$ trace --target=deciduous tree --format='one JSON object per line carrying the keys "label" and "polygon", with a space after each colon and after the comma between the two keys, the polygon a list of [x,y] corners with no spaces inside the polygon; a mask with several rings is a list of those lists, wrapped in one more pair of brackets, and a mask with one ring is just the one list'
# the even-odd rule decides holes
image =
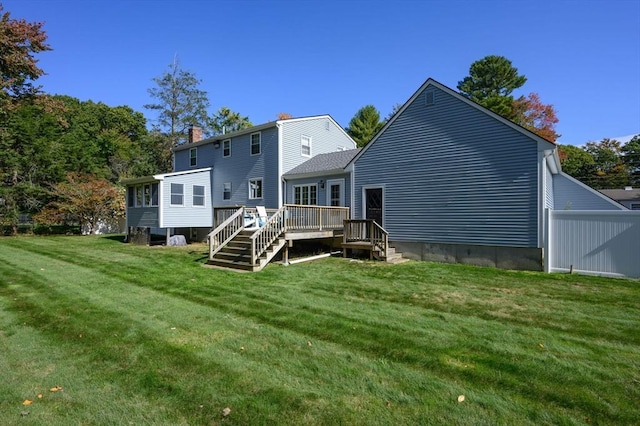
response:
{"label": "deciduous tree", "polygon": [[591,179],[595,172],[595,161],[593,157],[590,153],[579,147],[571,145],[559,145],[558,149],[562,170],[566,173],[579,180],[586,182]]}
{"label": "deciduous tree", "polygon": [[546,105],[541,102],[538,93],[531,93],[526,97],[522,96],[514,101],[512,107],[512,120],[516,123],[535,133],[539,136],[551,142],[555,142],[559,136],[555,130],[555,125],[559,122],[553,105]]}
{"label": "deciduous tree", "polygon": [[628,170],[621,157],[621,146],[620,142],[614,139],[605,138],[599,142],[595,142],[591,141],[586,144],[585,150],[594,157],[595,165],[595,173],[587,183],[595,189],[612,188],[619,188],[628,184]]}
{"label": "deciduous tree", "polygon": [[104,179],[87,174],[75,173],[68,173],[65,181],[54,185],[53,192],[56,197],[43,211],[33,217],[36,222],[48,225],[77,223],[90,234],[94,234],[100,223],[112,223],[125,216],[125,201],[124,190]]}
{"label": "deciduous tree", "polygon": [[622,158],[622,162],[626,165],[629,175],[629,185],[636,186],[636,187],[640,186],[640,135],[636,135],[621,148]]}
{"label": "deciduous tree", "polygon": [[348,127],[344,130],[353,138],[359,148],[366,145],[380,129],[385,125],[380,119],[380,112],[372,105],[366,105],[359,110],[351,120]]}

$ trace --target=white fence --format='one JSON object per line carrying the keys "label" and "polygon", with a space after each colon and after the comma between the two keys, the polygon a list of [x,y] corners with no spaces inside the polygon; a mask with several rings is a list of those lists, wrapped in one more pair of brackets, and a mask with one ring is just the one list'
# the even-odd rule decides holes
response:
{"label": "white fence", "polygon": [[545,252],[545,272],[574,272],[607,276],[615,276],[640,277],[640,212],[630,211],[591,211],[547,210],[547,234]]}

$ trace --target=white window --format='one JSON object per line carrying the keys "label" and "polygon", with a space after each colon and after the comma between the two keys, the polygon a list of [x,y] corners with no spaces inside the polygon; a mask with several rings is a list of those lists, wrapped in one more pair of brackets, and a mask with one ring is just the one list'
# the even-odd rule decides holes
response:
{"label": "white window", "polygon": [[294,204],[305,205],[317,205],[317,185],[313,184],[314,185],[306,185],[294,186]]}
{"label": "white window", "polygon": [[205,204],[205,187],[200,185],[193,185],[193,206],[204,206]]}
{"label": "white window", "polygon": [[330,184],[329,187],[330,206],[341,206],[341,199],[342,201],[341,194],[341,185],[339,184]]}
{"label": "white window", "polygon": [[231,155],[231,140],[229,139],[222,141],[223,158],[224,157],[230,157]]}
{"label": "white window", "polygon": [[301,155],[306,157],[310,157],[311,155],[311,137],[303,135],[301,137]]}
{"label": "white window", "polygon": [[152,184],[145,184],[143,187],[143,207],[153,207],[158,206],[158,186],[157,182]]}
{"label": "white window", "polygon": [[251,155],[259,155],[261,152],[261,133],[257,132],[259,133],[255,133],[251,134],[251,145],[250,147]]}
{"label": "white window", "polygon": [[258,178],[254,179],[250,179],[249,182],[249,199],[262,199],[263,197],[263,182],[262,178]]}
{"label": "white window", "polygon": [[227,182],[223,184],[223,200],[230,200],[231,198],[231,182]]}
{"label": "white window", "polygon": [[197,166],[197,148],[192,148],[189,150],[190,160],[190,166]]}
{"label": "white window", "polygon": [[170,204],[173,205],[178,206],[182,206],[183,204],[184,188],[183,184],[173,183],[171,183],[171,193]]}

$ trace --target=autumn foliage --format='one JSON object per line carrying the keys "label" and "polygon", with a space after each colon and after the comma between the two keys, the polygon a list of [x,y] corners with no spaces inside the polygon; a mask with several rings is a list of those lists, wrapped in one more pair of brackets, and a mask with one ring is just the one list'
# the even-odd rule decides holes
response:
{"label": "autumn foliage", "polygon": [[531,93],[526,97],[522,96],[515,100],[512,107],[513,121],[533,132],[539,136],[551,142],[555,142],[559,136],[555,131],[555,125],[559,122],[553,105],[546,105],[541,102],[538,93]]}
{"label": "autumn foliage", "polygon": [[100,179],[88,174],[68,173],[66,181],[54,185],[53,190],[56,200],[47,205],[41,212],[34,216],[34,220],[38,223],[47,225],[68,224],[79,224],[90,234],[95,233],[100,223],[108,223],[123,217],[125,213],[125,203],[124,190],[112,184],[105,179]]}

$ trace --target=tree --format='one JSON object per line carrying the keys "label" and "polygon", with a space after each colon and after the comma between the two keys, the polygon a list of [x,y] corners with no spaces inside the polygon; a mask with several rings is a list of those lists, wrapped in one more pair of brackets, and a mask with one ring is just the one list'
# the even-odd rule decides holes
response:
{"label": "tree", "polygon": [[605,138],[599,142],[587,142],[585,150],[594,157],[595,165],[595,173],[587,183],[595,189],[612,188],[619,188],[627,185],[629,179],[626,165],[623,163],[621,153],[621,146],[620,142],[614,139]]}
{"label": "tree", "polygon": [[214,134],[222,134],[237,131],[246,128],[251,127],[252,124],[247,116],[243,117],[238,113],[231,110],[227,107],[223,106],[214,114],[211,126]]}
{"label": "tree", "polygon": [[530,93],[526,98],[522,96],[514,101],[512,105],[512,121],[522,126],[535,133],[539,136],[551,142],[555,142],[559,136],[555,131],[555,124],[559,121],[553,105],[546,105],[541,102],[538,93]]}
{"label": "tree", "polygon": [[474,62],[471,66],[469,72],[469,76],[458,82],[457,88],[463,95],[498,114],[504,117],[511,119],[514,99],[511,94],[514,90],[523,86],[527,80],[524,75],[519,75],[517,69],[512,65],[511,61],[502,56],[489,55],[482,59]]}
{"label": "tree", "polygon": [[95,177],[89,174],[69,173],[66,181],[54,185],[53,191],[56,195],[56,200],[51,202],[43,211],[33,217],[37,223],[48,225],[77,223],[90,234],[94,234],[100,223],[110,223],[125,216],[125,201],[124,190],[112,184],[105,179]]}
{"label": "tree", "polygon": [[635,136],[624,145],[621,149],[622,157],[622,161],[626,166],[629,173],[629,184],[633,186],[640,186],[640,134]]}
{"label": "tree", "polygon": [[157,128],[168,134],[173,146],[186,142],[186,132],[189,127],[196,126],[202,128],[204,134],[210,134],[207,110],[209,103],[207,92],[198,88],[201,82],[193,73],[181,69],[176,58],[167,71],[161,76],[153,79],[157,86],[148,89],[149,95],[157,102],[144,105],[145,108],[158,111]]}
{"label": "tree", "polygon": [[279,120],[284,120],[294,118],[292,117],[294,116],[289,113],[285,112],[281,112],[276,115],[278,121]]}
{"label": "tree", "polygon": [[354,139],[358,147],[362,147],[366,145],[380,129],[385,125],[380,119],[380,114],[376,108],[372,105],[366,105],[359,110],[351,120],[348,127],[344,130]]}
{"label": "tree", "polygon": [[43,22],[28,23],[24,19],[18,20],[11,18],[9,12],[2,13],[4,7],[0,4],[0,53],[0,111],[5,111],[13,103],[25,97],[37,94],[40,88],[33,86],[33,81],[43,75],[44,71],[38,67],[34,55],[41,52],[52,50],[46,42],[47,36],[43,29]]}
{"label": "tree", "polygon": [[579,180],[586,182],[591,179],[595,172],[595,161],[593,157],[590,153],[579,147],[571,145],[559,145],[558,149],[562,170],[566,173]]}
{"label": "tree", "polygon": [[393,105],[391,110],[385,119],[385,123],[389,121],[398,111],[402,108],[403,104],[397,103]]}

